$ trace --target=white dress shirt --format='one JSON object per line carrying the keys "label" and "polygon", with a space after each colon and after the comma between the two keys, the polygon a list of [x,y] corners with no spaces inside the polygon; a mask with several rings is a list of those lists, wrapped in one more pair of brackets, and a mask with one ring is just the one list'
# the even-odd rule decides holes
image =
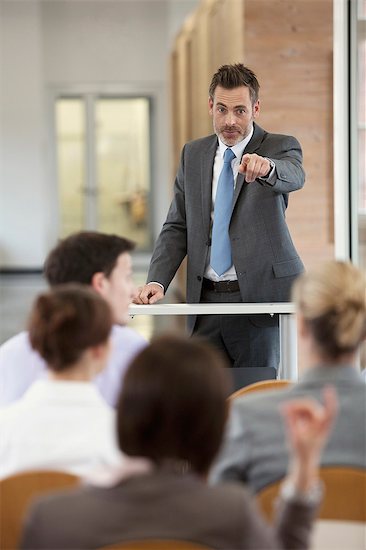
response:
{"label": "white dress shirt", "polygon": [[[221,173],[224,163],[224,154],[228,146],[226,145],[218,137],[218,145],[215,156],[213,170],[212,189],[211,230],[213,221],[215,201],[219,177]],[[234,152],[235,156],[231,163],[234,179],[234,189],[235,189],[239,166],[245,149],[252,137],[254,132],[253,124],[250,133],[242,141],[229,148]],[[219,277],[210,265],[210,252],[209,252],[206,265],[204,277],[214,281],[233,280],[237,280],[237,276],[234,264],[224,273]],[[268,158],[271,162],[272,167],[268,175],[264,178],[260,178],[270,185],[274,184],[276,180],[276,169],[273,160]],[[160,283],[152,280],[149,284],[157,284],[165,291],[164,286]]]}
{"label": "white dress shirt", "polygon": [[106,465],[115,465],[120,463],[122,455],[118,449],[116,440],[115,411],[104,402],[93,384],[85,382],[46,380],[36,381],[20,400],[0,410],[0,479],[19,472],[29,470],[60,470],[80,476],[88,475],[96,468]]}
{"label": "white dress shirt", "polygon": [[[213,224],[215,201],[219,177],[221,173],[224,163],[224,154],[228,146],[226,145],[218,138],[218,145],[214,161],[213,171],[212,188],[211,229]],[[231,163],[234,179],[234,189],[235,189],[239,166],[245,149],[253,135],[254,127],[252,126],[251,130],[247,137],[237,144],[229,148],[234,152],[235,156]],[[237,280],[237,276],[234,264],[224,273],[219,277],[210,265],[210,253],[209,251],[204,277],[214,281],[233,280]],[[275,167],[273,167],[268,175],[265,179],[268,183],[272,184],[273,175],[275,172]]]}
{"label": "white dress shirt", "polygon": [[[0,346],[0,407],[7,405],[20,398],[33,382],[46,377],[46,366],[39,354],[32,349],[29,341],[28,332],[24,331],[16,335]],[[111,334],[111,349],[109,359],[106,367],[93,381],[107,403],[115,407],[121,388],[124,374],[129,364],[136,354],[148,344],[145,339],[129,327],[114,325]]]}

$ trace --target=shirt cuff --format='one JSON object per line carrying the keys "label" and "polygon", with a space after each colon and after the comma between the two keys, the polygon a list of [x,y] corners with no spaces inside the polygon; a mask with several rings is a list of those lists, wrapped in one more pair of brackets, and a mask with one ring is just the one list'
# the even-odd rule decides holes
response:
{"label": "shirt cuff", "polygon": [[151,282],[147,283],[147,285],[151,284],[155,284],[159,285],[162,289],[165,295],[165,290],[164,286],[160,283],[155,281],[149,281]]}

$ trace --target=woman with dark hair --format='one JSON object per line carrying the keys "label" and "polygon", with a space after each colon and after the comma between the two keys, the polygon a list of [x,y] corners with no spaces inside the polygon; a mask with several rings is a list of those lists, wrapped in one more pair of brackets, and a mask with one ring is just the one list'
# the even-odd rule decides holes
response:
{"label": "woman with dark hair", "polygon": [[[206,484],[207,473],[220,446],[227,415],[229,386],[227,369],[220,355],[206,344],[176,336],[165,336],[157,339],[137,356],[127,371],[118,406],[118,435],[120,447],[128,457],[115,476],[91,478],[87,486],[47,497],[34,505],[26,523],[22,547],[36,549],[89,549],[135,539],[180,539],[193,541],[216,549],[279,548],[306,548],[312,521],[320,498],[296,500],[283,496],[275,529],[267,526],[254,506],[248,493],[243,487],[230,484],[212,487]],[[307,493],[309,487],[317,489],[317,463],[335,414],[336,402],[334,394],[328,390],[324,406],[308,400],[287,404],[285,412],[292,451],[292,458],[286,483],[300,493]]]}
{"label": "woman with dark hair", "polygon": [[109,351],[109,336],[112,325],[112,314],[106,301],[95,292],[81,285],[65,285],[40,295],[36,300],[29,320],[29,334],[31,345],[47,363],[47,378],[35,382],[21,399],[0,411],[0,478],[27,470],[62,470],[78,475],[86,474],[97,466],[118,463],[121,455],[115,440],[115,413],[103,400],[91,381],[105,366]]}

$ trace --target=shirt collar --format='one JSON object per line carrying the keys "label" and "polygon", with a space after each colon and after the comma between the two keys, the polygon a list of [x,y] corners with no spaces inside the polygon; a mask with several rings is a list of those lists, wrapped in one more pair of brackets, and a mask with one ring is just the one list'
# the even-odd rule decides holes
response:
{"label": "shirt collar", "polygon": [[299,382],[304,383],[316,381],[323,381],[331,383],[338,381],[358,382],[365,384],[360,373],[354,365],[339,365],[335,366],[329,365],[317,365],[317,366],[307,369],[300,378]]}
{"label": "shirt collar", "polygon": [[[253,135],[254,131],[254,126],[252,125],[251,129],[248,135],[248,136],[238,143],[230,148],[234,153],[236,157],[236,158],[240,160],[246,147],[251,139]],[[227,145],[226,145],[218,138],[219,143],[219,147],[220,157],[223,158],[225,152],[228,147]]]}

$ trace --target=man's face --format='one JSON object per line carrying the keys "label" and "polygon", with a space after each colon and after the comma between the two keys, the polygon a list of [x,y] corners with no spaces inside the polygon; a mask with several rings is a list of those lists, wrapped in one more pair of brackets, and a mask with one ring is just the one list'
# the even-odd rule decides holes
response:
{"label": "man's face", "polygon": [[132,263],[130,253],[123,253],[118,258],[115,266],[111,273],[108,277],[104,276],[98,289],[99,292],[109,304],[112,310],[115,323],[124,325],[129,321],[128,308],[136,292],[132,277]]}
{"label": "man's face", "polygon": [[215,90],[213,99],[209,98],[209,112],[213,118],[213,125],[215,133],[226,146],[232,147],[247,137],[250,132],[253,121],[259,114],[259,99],[253,106],[250,97],[249,88],[245,86],[229,89],[217,86]]}

